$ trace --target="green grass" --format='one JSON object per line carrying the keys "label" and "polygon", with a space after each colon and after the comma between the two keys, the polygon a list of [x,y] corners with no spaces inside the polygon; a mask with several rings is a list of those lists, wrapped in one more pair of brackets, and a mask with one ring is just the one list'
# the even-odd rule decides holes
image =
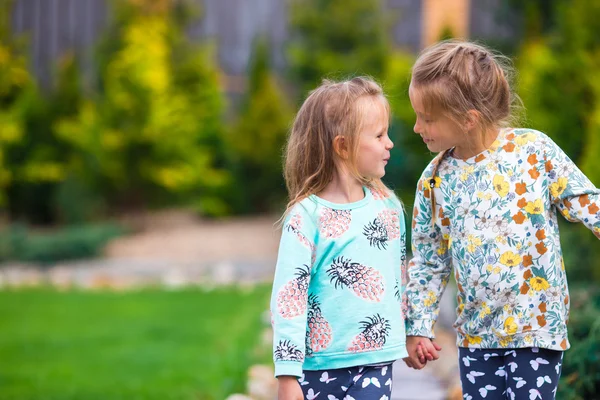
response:
{"label": "green grass", "polygon": [[48,289],[13,291],[0,291],[0,399],[192,399],[221,400],[234,392],[244,392],[247,367],[266,358],[256,352],[262,327],[261,314],[268,306],[269,287],[263,286],[244,291],[231,288],[208,291],[195,290],[173,291],[147,290],[136,292],[59,292]]}

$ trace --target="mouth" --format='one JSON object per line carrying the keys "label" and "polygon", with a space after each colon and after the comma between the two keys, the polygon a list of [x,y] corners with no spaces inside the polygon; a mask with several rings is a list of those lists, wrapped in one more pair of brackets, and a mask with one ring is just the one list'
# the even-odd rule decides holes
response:
{"label": "mouth", "polygon": [[433,140],[423,137],[422,136],[422,141],[423,139],[424,143],[429,143],[433,142]]}

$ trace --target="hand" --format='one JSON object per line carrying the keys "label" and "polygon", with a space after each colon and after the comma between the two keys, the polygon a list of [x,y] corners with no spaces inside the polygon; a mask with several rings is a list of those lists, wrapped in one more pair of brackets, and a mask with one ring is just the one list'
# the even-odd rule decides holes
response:
{"label": "hand", "polygon": [[416,336],[407,336],[406,343],[406,348],[408,353],[408,357],[403,358],[403,360],[409,368],[418,369],[416,370],[422,369],[426,365],[426,361],[421,362],[417,354],[417,350],[420,343],[422,339],[429,339],[424,337]]}
{"label": "hand", "polygon": [[428,338],[420,341],[417,347],[417,355],[421,363],[426,363],[426,360],[429,361],[437,360],[439,357],[438,351],[441,351],[441,347],[439,345]]}
{"label": "hand", "polygon": [[304,400],[304,396],[302,390],[298,381],[295,376],[278,376],[278,400]]}

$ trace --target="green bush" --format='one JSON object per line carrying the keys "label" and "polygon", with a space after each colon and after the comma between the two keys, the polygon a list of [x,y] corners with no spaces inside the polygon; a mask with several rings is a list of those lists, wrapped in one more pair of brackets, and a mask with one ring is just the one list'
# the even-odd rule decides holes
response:
{"label": "green bush", "polygon": [[0,233],[0,261],[12,261],[16,260],[43,263],[51,263],[59,261],[87,258],[98,256],[108,241],[124,234],[126,229],[112,224],[101,224],[66,228],[46,233],[34,233],[23,225],[13,225],[4,231]]}
{"label": "green bush", "polygon": [[571,290],[571,311],[569,325],[569,336],[571,347],[565,354],[562,367],[562,374],[556,398],[563,400],[586,400],[597,399],[600,392],[600,290],[587,288]]}

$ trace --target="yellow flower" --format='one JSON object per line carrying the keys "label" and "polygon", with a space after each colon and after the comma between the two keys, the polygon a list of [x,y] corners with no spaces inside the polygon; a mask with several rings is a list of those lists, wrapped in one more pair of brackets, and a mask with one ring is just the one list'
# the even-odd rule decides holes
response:
{"label": "yellow flower", "polygon": [[459,303],[458,309],[458,313],[459,315],[463,312],[465,304],[464,306],[464,303],[460,304]]}
{"label": "yellow flower", "polygon": [[560,177],[557,181],[557,182],[551,184],[550,187],[550,191],[553,197],[559,197],[565,190],[567,186],[568,182],[568,178],[564,177]]}
{"label": "yellow flower", "polygon": [[499,343],[502,348],[506,348],[510,346],[512,342],[512,337],[508,336],[507,336],[499,339]]}
{"label": "yellow flower", "polygon": [[516,322],[515,321],[514,317],[511,316],[506,319],[504,325],[504,329],[508,335],[513,335],[517,332],[518,326]]}
{"label": "yellow flower", "polygon": [[481,200],[484,198],[484,193],[480,191],[478,191],[477,194],[477,198]]}
{"label": "yellow flower", "polygon": [[493,266],[491,265],[487,265],[486,267],[486,271],[488,272],[492,272],[493,268]]}
{"label": "yellow flower", "polygon": [[539,277],[535,277],[530,279],[530,287],[534,290],[536,291],[547,290],[550,286],[546,279]]}
{"label": "yellow flower", "polygon": [[541,214],[544,210],[542,199],[538,199],[533,202],[528,202],[526,206],[525,207],[525,211],[530,214]]}
{"label": "yellow flower", "polygon": [[494,189],[501,197],[505,197],[508,193],[509,189],[509,183],[505,180],[503,176],[499,175],[495,175],[493,179],[493,183]]}
{"label": "yellow flower", "polygon": [[531,335],[530,336],[529,334],[524,337],[524,341],[529,344],[532,343],[533,339]]}
{"label": "yellow flower", "polygon": [[434,292],[433,291],[429,291],[426,298],[425,298],[423,302],[425,306],[430,307],[434,304],[437,299]]}
{"label": "yellow flower", "polygon": [[498,266],[497,266],[493,269],[493,273],[495,274],[499,274],[501,270],[502,269]]}
{"label": "yellow flower", "polygon": [[485,302],[482,304],[482,308],[479,315],[480,318],[484,318],[485,316],[490,314],[491,312],[490,308]]}
{"label": "yellow flower", "polygon": [[468,240],[469,245],[467,246],[467,250],[471,253],[475,252],[475,251],[478,247],[482,245],[482,242],[480,238],[473,235],[469,235]]}
{"label": "yellow flower", "polygon": [[536,139],[535,135],[532,133],[525,133],[527,134],[519,135],[514,139],[515,143],[522,146]]}
{"label": "yellow flower", "polygon": [[511,267],[512,267],[516,266],[520,264],[522,260],[521,256],[510,251],[506,251],[508,252],[503,253],[501,257],[500,258],[500,262],[505,265]]}
{"label": "yellow flower", "polygon": [[481,337],[476,336],[466,335],[467,339],[469,343],[469,344],[473,345],[480,344],[482,340]]}

